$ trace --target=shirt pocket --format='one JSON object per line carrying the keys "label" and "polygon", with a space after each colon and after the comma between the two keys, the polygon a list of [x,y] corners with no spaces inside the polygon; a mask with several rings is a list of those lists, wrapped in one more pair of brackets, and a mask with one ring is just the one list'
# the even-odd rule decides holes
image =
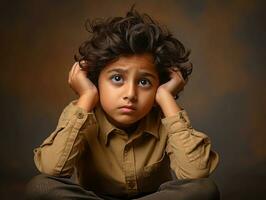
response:
{"label": "shirt pocket", "polygon": [[156,162],[148,165],[144,167],[143,171],[143,175],[144,177],[148,177],[152,175],[154,173],[160,170],[161,166],[162,167],[164,163],[167,158],[165,157],[167,157],[165,151],[163,155],[163,156]]}
{"label": "shirt pocket", "polygon": [[170,171],[170,162],[169,158],[166,153],[165,151],[163,155],[158,161],[157,161],[154,163],[148,165],[143,168],[142,177],[142,182],[141,184],[143,188],[143,192],[147,193],[157,191],[157,190],[161,184],[167,181],[172,179]]}

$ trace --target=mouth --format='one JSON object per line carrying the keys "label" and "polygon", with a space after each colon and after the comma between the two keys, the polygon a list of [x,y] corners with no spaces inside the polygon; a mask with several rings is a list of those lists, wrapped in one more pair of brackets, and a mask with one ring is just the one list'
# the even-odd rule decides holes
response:
{"label": "mouth", "polygon": [[132,106],[125,105],[127,106],[123,106],[119,107],[119,110],[123,111],[121,112],[124,113],[131,113],[135,111],[136,111],[136,107]]}

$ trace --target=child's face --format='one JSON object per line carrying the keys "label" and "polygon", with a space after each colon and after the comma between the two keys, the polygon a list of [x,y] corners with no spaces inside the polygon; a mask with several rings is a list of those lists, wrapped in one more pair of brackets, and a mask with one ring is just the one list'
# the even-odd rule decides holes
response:
{"label": "child's face", "polygon": [[106,112],[108,120],[116,126],[122,128],[129,127],[142,118],[150,111],[154,103],[156,92],[159,85],[159,76],[153,61],[153,57],[149,54],[143,54],[139,55],[122,56],[116,61],[109,64],[101,71],[98,81],[98,86],[100,99],[100,103],[104,111]]}

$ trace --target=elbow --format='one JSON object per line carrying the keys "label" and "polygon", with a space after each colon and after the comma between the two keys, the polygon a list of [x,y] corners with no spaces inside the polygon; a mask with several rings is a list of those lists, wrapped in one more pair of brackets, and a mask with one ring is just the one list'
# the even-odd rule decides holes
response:
{"label": "elbow", "polygon": [[207,168],[205,169],[199,169],[195,170],[191,173],[189,174],[189,178],[191,179],[206,178],[209,176],[210,172],[211,171]]}
{"label": "elbow", "polygon": [[180,179],[193,179],[204,178],[208,177],[210,173],[209,169],[197,169],[193,168],[195,169],[189,169],[191,170],[185,169],[187,170],[181,169],[179,169],[177,174],[179,174],[176,176]]}
{"label": "elbow", "polygon": [[58,157],[52,157],[47,155],[46,156],[44,151],[36,151],[34,157],[34,161],[37,168],[41,173],[47,174],[53,176],[60,177],[69,178],[72,176],[74,169],[68,166],[67,168],[64,164],[64,163],[59,164],[59,159],[61,159],[57,156]]}
{"label": "elbow", "polygon": [[176,174],[177,177],[181,179],[192,179],[205,178],[209,177],[209,176],[214,170],[217,167],[218,161],[216,158],[215,160],[211,160],[203,165],[198,162],[191,163],[183,166],[178,166],[177,169],[174,170]]}
{"label": "elbow", "polygon": [[187,178],[193,179],[200,178],[206,178],[217,168],[219,161],[219,157],[217,153],[212,151],[210,151],[210,154],[203,159],[197,159],[193,161],[188,165],[186,169],[181,170],[186,177]]}
{"label": "elbow", "polygon": [[44,154],[43,156],[43,152],[39,151],[36,151],[34,157],[34,162],[38,170],[42,173],[47,174],[53,176],[57,176],[58,178],[61,174],[60,173],[61,169],[60,171],[57,167],[57,163],[58,163],[57,159],[47,159],[47,158]]}

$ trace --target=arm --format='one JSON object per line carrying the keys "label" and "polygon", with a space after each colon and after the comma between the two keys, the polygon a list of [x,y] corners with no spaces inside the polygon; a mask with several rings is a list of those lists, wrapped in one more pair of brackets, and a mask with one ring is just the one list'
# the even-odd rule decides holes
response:
{"label": "arm", "polygon": [[70,176],[72,175],[75,163],[79,155],[85,147],[85,142],[84,137],[86,133],[92,134],[93,131],[96,131],[96,120],[94,114],[91,112],[96,105],[98,100],[98,93],[97,89],[91,81],[86,76],[87,70],[86,68],[80,69],[79,63],[75,63],[69,73],[68,82],[71,88],[79,95],[79,99],[66,107],[60,117],[57,127],[53,133],[44,141],[40,147],[34,150],[34,161],[39,171],[45,173],[57,176]]}
{"label": "arm", "polygon": [[167,83],[163,85],[158,88],[157,93],[156,100],[162,110],[165,117],[162,122],[165,127],[168,134],[168,141],[167,145],[166,150],[169,156],[171,163],[171,167],[175,172],[176,176],[180,179],[191,178],[195,178],[206,177],[214,170],[218,163],[218,154],[211,150],[211,144],[210,140],[206,134],[199,132],[192,128],[190,121],[185,110],[184,110],[178,105],[173,97],[172,91],[176,88],[181,86],[182,89],[185,83],[181,76],[177,74],[172,74],[172,79]]}
{"label": "arm", "polygon": [[85,146],[85,142],[84,133],[89,132],[96,131],[95,127],[96,123],[95,117],[92,112],[87,112],[83,109],[77,106],[75,101],[73,101],[65,108],[60,117],[58,124],[56,128],[51,134],[39,147],[34,149],[34,161],[37,168],[40,172],[56,176],[60,176],[69,177],[73,174],[75,163],[79,156]]}

